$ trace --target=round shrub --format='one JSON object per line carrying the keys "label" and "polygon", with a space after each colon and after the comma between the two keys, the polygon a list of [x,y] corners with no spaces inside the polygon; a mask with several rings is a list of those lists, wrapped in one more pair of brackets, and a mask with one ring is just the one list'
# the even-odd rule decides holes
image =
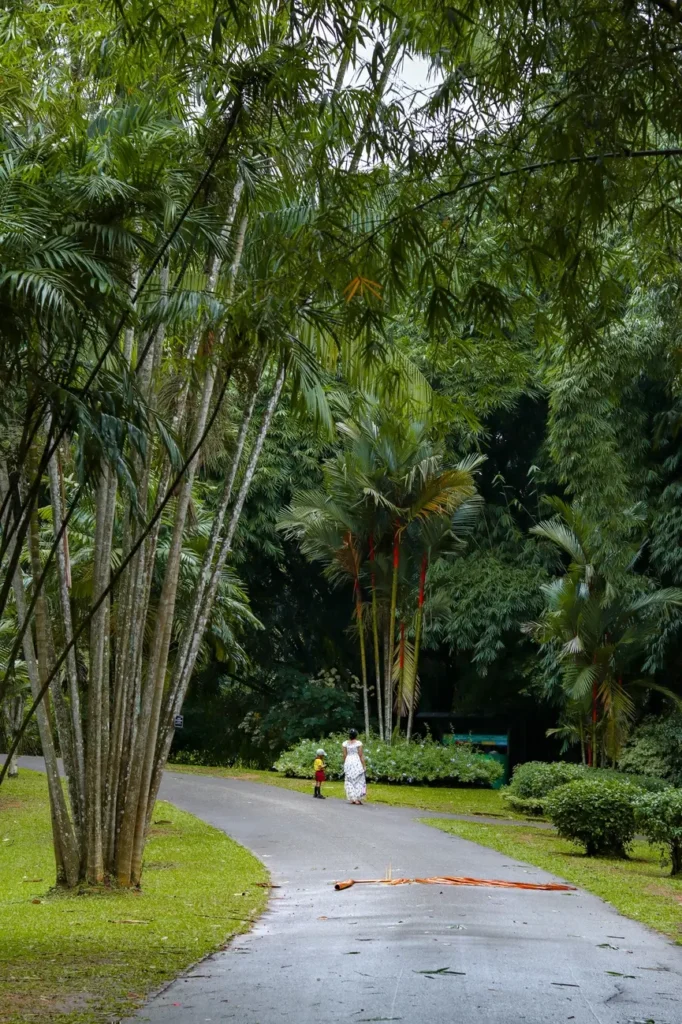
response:
{"label": "round shrub", "polygon": [[526,799],[543,797],[557,787],[581,777],[589,770],[584,765],[565,762],[527,762],[516,766],[509,788],[515,795]]}
{"label": "round shrub", "polygon": [[[408,784],[441,783],[454,783],[490,786],[502,776],[504,770],[500,764],[484,755],[474,752],[469,745],[445,746],[429,738],[410,742],[401,740],[389,745],[373,737],[368,741],[363,739],[368,781]],[[348,737],[344,734],[337,734],[321,740],[303,740],[283,753],[273,766],[275,770],[289,777],[310,778],[316,749],[322,744],[327,753],[326,764],[327,778],[338,779],[343,777],[342,743]]]}
{"label": "round shrub", "polygon": [[669,788],[662,792],[645,794],[639,797],[635,804],[635,820],[637,829],[641,831],[652,844],[660,845],[666,849],[671,861],[671,875],[682,873],[682,789]]}
{"label": "round shrub", "polygon": [[619,781],[636,786],[645,791],[656,792],[667,788],[669,784],[660,778],[647,775],[635,775],[604,768],[591,768],[582,764],[563,762],[527,762],[516,766],[510,784],[503,793],[503,797],[512,808],[528,815],[541,815],[546,813],[546,800],[550,793],[559,786],[575,780],[591,778],[612,781]]}
{"label": "round shrub", "polygon": [[545,813],[545,799],[552,790],[566,783],[585,776],[589,770],[584,765],[565,762],[526,762],[515,767],[511,782],[503,794],[505,799],[515,810],[532,815],[541,815]]}
{"label": "round shrub", "polygon": [[557,829],[560,836],[583,844],[588,856],[607,855],[623,857],[635,834],[635,802],[642,791],[636,785],[615,779],[589,777],[576,780],[556,788],[548,796],[545,803],[546,813]]}

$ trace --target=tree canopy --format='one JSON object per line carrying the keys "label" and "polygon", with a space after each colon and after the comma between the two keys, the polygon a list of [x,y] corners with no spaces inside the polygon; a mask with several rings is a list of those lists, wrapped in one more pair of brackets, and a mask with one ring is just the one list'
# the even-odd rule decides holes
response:
{"label": "tree canopy", "polygon": [[[48,770],[58,880],[139,884],[150,815],[184,702],[226,711],[223,735],[207,744],[222,757],[266,757],[293,738],[336,729],[353,713],[386,738],[423,728],[418,711],[527,713],[540,701],[568,744],[589,734],[590,757],[616,759],[638,717],[668,712],[676,700],[680,655],[679,366],[679,177],[682,125],[673,97],[679,91],[682,15],[673,0],[550,0],[546,4],[311,2],[301,4],[151,0],[79,5],[10,5],[0,15],[0,650],[2,719],[12,755],[35,723]],[[67,766],[68,792],[58,782],[57,755]]]}

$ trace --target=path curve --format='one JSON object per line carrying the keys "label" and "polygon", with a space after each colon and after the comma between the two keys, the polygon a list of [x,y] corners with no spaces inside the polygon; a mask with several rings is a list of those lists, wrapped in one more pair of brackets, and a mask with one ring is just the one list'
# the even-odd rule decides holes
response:
{"label": "path curve", "polygon": [[[533,881],[557,880],[548,874],[486,848],[425,826],[417,820],[425,812],[370,804],[358,808],[248,781],[166,772],[160,796],[228,833],[264,861],[277,885],[269,908],[251,933],[188,972],[140,1011],[134,1023],[187,1024],[237,1021],[241,1024],[326,1024],[330,1022],[404,1021],[408,1024],[518,1024],[646,1024],[679,1024],[682,987],[682,949],[583,891],[570,894],[439,886],[356,887],[337,894],[330,882],[347,877],[382,877],[390,862],[394,876],[460,874]],[[443,968],[456,973],[429,973]]]}

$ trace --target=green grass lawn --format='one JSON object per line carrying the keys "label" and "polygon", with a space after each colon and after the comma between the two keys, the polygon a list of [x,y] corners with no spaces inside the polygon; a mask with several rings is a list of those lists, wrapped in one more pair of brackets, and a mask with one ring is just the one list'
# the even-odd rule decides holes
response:
{"label": "green grass lawn", "polygon": [[514,857],[558,875],[567,881],[591,892],[609,902],[624,915],[642,922],[682,944],[682,877],[673,879],[669,875],[670,868],[662,866],[659,852],[644,842],[635,842],[628,860],[585,857],[580,846],[559,838],[554,832],[514,826],[494,825],[423,818],[426,823],[444,831],[492,848],[508,856]]}
{"label": "green grass lawn", "polygon": [[147,846],[141,892],[87,891],[80,895],[51,892],[54,870],[45,775],[22,770],[17,780],[8,780],[0,790],[0,1022],[58,1021],[62,1024],[80,1024],[109,1021],[134,1009],[150,991],[171,979],[182,969],[224,944],[230,936],[247,928],[266,903],[267,891],[254,883],[267,881],[267,872],[258,860],[222,833],[170,805],[158,802],[154,817],[155,823]]}
{"label": "green grass lawn", "polygon": [[[425,786],[405,786],[371,783],[368,787],[368,800],[371,802],[458,814],[471,814],[525,820],[523,816],[510,810],[502,799],[498,791],[490,789],[433,787]],[[285,777],[275,772],[234,768],[205,767],[169,764],[168,770],[173,771],[233,778],[240,778],[290,790],[312,794],[313,781]],[[323,789],[324,796],[345,799],[343,782],[325,782]]]}

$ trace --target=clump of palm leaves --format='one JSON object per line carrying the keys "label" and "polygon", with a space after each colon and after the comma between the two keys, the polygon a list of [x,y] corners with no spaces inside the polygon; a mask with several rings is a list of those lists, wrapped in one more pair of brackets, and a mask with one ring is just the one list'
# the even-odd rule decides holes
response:
{"label": "clump of palm leaves", "polygon": [[351,585],[353,597],[355,630],[358,637],[364,697],[365,730],[369,735],[370,721],[366,634],[371,636],[379,734],[390,742],[395,714],[397,729],[402,718],[407,719],[407,737],[411,736],[419,692],[418,671],[429,563],[445,551],[455,549],[475,523],[479,505],[473,476],[483,459],[473,455],[451,466],[429,423],[408,421],[394,411],[381,412],[371,404],[339,424],[342,446],[323,466],[323,485],[315,491],[298,492],[279,518],[279,529],[298,540],[306,557],[324,563],[326,575],[335,583]]}
{"label": "clump of palm leaves", "polygon": [[562,573],[541,588],[546,601],[544,613],[537,622],[526,624],[525,631],[556,659],[562,677],[565,701],[562,724],[553,732],[567,742],[579,741],[584,761],[594,766],[608,759],[615,764],[635,716],[637,694],[654,689],[679,704],[679,696],[642,672],[647,647],[672,607],[682,605],[682,589],[656,587],[655,582],[630,572],[640,546],[634,541],[624,542],[611,558],[601,547],[599,529],[576,507],[555,498],[548,501],[557,514],[533,528],[531,533],[553,544],[567,560]]}

